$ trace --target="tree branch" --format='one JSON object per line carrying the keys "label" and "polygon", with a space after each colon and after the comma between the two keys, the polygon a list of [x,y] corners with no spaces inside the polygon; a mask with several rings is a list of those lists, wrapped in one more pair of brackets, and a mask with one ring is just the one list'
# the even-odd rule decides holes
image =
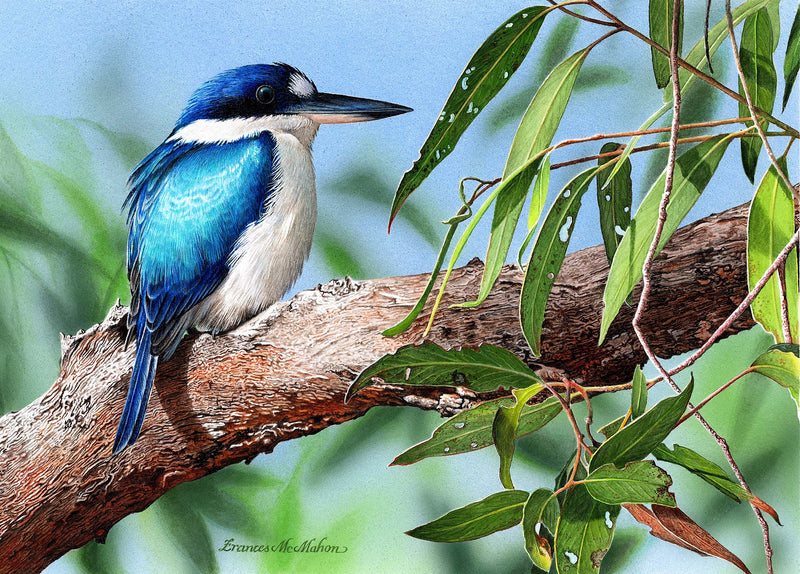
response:
{"label": "tree branch", "polygon": [[[52,388],[26,408],[0,418],[0,572],[37,572],[61,555],[97,537],[102,540],[110,527],[128,514],[142,510],[170,488],[273,449],[277,444],[360,416],[375,405],[412,405],[448,414],[475,404],[476,397],[468,391],[436,388],[412,389],[386,385],[367,388],[345,405],[343,395],[359,370],[400,346],[421,341],[429,310],[406,333],[394,338],[382,338],[379,331],[401,319],[414,304],[428,278],[420,275],[366,281],[336,280],[281,303],[232,332],[213,339],[208,334],[187,336],[170,362],[160,365],[142,434],[135,446],[112,458],[111,448],[132,368],[134,348],[124,349],[126,307],[115,306],[103,323],[62,341],[61,371]],[[604,284],[608,270],[602,245],[568,255],[550,298],[544,323],[542,360],[534,363],[520,330],[517,310],[522,274],[516,267],[507,266],[485,304],[473,309],[447,308],[439,313],[428,338],[446,347],[476,345],[482,342],[503,346],[532,363],[563,369],[574,381],[587,386],[628,382],[634,365],[646,362],[630,326],[634,308],[624,308],[610,329],[606,344],[597,347]],[[747,294],[745,243],[747,206],[741,206],[678,230],[654,265],[648,317],[642,320],[654,352],[663,358],[698,348]],[[444,306],[469,298],[479,287],[483,267],[475,261],[453,273]],[[728,335],[748,328],[754,324],[748,313],[733,324]]]}

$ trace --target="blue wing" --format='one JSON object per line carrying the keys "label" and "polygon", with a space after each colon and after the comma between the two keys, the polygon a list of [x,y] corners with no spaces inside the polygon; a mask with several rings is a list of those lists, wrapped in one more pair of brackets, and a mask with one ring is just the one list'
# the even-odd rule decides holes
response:
{"label": "blue wing", "polygon": [[188,325],[185,320],[185,313],[215,290],[228,273],[228,258],[242,232],[259,218],[268,202],[274,183],[271,177],[275,146],[273,137],[266,132],[257,137],[226,144],[201,144],[166,142],[149,155],[134,172],[130,181],[131,191],[125,203],[129,208],[128,273],[132,295],[128,327],[137,334],[137,355],[126,402],[114,447],[114,453],[134,442],[138,436],[159,357],[167,359],[172,355]]}

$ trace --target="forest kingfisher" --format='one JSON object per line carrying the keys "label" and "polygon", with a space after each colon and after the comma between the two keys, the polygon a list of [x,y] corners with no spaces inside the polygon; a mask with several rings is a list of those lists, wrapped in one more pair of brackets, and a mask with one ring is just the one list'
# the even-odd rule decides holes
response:
{"label": "forest kingfisher", "polygon": [[310,251],[317,213],[315,175],[310,149],[320,124],[368,121],[410,112],[410,108],[386,102],[318,92],[315,85],[305,74],[286,64],[245,66],[224,72],[205,83],[192,96],[169,137],[137,166],[129,180],[129,193],[123,207],[128,207],[127,269],[132,296],[128,321],[129,339],[134,333],[137,341],[136,356],[127,396],[113,448],[114,455],[136,441],[140,433],[158,362],[170,359],[188,327],[215,333],[228,330],[266,309],[280,298],[296,280]]}

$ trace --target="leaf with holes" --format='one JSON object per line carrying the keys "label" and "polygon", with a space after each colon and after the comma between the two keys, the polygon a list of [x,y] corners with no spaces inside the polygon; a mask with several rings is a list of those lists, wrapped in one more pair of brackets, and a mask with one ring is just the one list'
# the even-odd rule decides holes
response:
{"label": "leaf with holes", "polygon": [[555,532],[560,512],[559,506],[553,491],[545,488],[541,488],[532,492],[525,504],[523,512],[522,526],[526,549],[534,565],[545,572],[549,572],[552,562],[552,551],[548,540],[537,532],[536,524],[543,524],[551,533]]}
{"label": "leaf with holes", "polygon": [[613,463],[619,466],[642,459],[652,452],[669,434],[684,412],[689,401],[694,385],[691,381],[679,395],[664,399],[655,405],[641,416],[618,431],[603,443],[594,453],[591,459],[589,468],[591,472],[608,463]]}
{"label": "leaf with holes", "polygon": [[589,52],[587,48],[577,52],[565,60],[550,73],[539,88],[521,121],[511,146],[504,170],[503,179],[508,181],[506,189],[498,196],[493,217],[491,233],[486,255],[484,272],[477,301],[461,304],[468,307],[477,306],[485,300],[499,275],[506,258],[529,189],[535,175],[535,170],[530,168],[532,160],[539,157],[550,144],[560,123],[582,64]]}
{"label": "leaf with holes", "polygon": [[406,534],[416,538],[436,542],[459,542],[477,539],[511,527],[522,521],[523,509],[528,497],[528,492],[516,490],[506,490],[491,495],[482,500],[454,510],[431,522],[408,531]]}
{"label": "leaf with holes", "polygon": [[500,469],[499,474],[501,482],[505,488],[510,489],[514,488],[510,473],[510,468],[514,453],[518,427],[521,413],[528,400],[544,389],[543,385],[535,384],[525,389],[514,389],[512,392],[516,402],[513,406],[506,407],[502,405],[496,412],[492,427],[492,437],[500,459]]}
{"label": "leaf with holes", "polygon": [[345,400],[349,400],[355,394],[372,383],[372,378],[379,378],[388,384],[432,386],[465,387],[477,392],[487,392],[501,388],[524,388],[542,381],[520,358],[503,348],[485,344],[476,349],[467,348],[446,350],[430,341],[417,345],[409,345],[399,348],[395,353],[384,356],[363,371],[348,389]]}
{"label": "leaf with holes", "polygon": [[[794,224],[794,201],[791,193],[773,166],[770,166],[759,185],[750,206],[748,221],[747,246],[748,283],[751,291],[795,233]],[[751,311],[754,319],[780,343],[784,340],[782,322],[781,301],[779,280],[776,273],[767,283],[751,304]],[[793,249],[786,260],[785,273],[786,292],[792,337],[797,341],[798,333],[798,266],[797,249]],[[784,173],[788,173],[785,158],[780,158],[778,163]]]}
{"label": "leaf with holes", "polygon": [[[642,277],[642,268],[655,233],[659,215],[659,208],[665,185],[666,174],[664,171],[653,185],[639,207],[618,248],[613,260],[603,295],[604,306],[599,342],[603,341],[612,321],[616,316],[622,304]],[[667,209],[667,218],[656,253],[661,250],[697,201],[713,175],[731,140],[725,136],[716,136],[688,150],[678,157],[675,166],[672,193]]]}
{"label": "leaf with holes", "polygon": [[[772,36],[772,27],[768,10],[764,8],[745,19],[739,50],[739,55],[745,79],[754,105],[769,113],[773,110],[777,87],[777,75],[772,56],[775,47]],[[745,172],[750,181],[754,182],[758,158],[762,145],[761,137],[746,137],[740,139],[742,163]],[[739,102],[739,117],[750,117],[750,112],[748,106]],[[744,88],[739,80],[739,93],[744,97]],[[750,121],[745,124],[750,126],[754,123]]]}
{"label": "leaf with holes", "polygon": [[[616,176],[609,182],[610,170],[602,170],[597,173],[597,196],[599,211],[600,226],[608,262],[611,263],[617,248],[630,223],[631,218],[632,196],[631,163],[627,157]],[[618,150],[622,147],[620,143],[610,142],[602,146],[600,152],[602,154],[613,152]],[[611,161],[612,157],[598,158],[598,166],[602,166]]]}
{"label": "leaf with holes", "polygon": [[524,9],[513,15],[496,29],[477,50],[461,74],[420,152],[420,157],[404,175],[395,193],[391,210],[390,225],[403,203],[431,172],[455,147],[460,138],[476,117],[505,85],[525,58],[546,16],[551,9],[539,6]]}
{"label": "leaf with holes", "polygon": [[591,181],[598,169],[592,168],[578,175],[559,193],[546,217],[536,238],[526,270],[520,298],[520,319],[524,335],[534,355],[540,356],[541,331],[544,318],[545,306],[564,259],[577,215],[580,208],[583,194],[589,189]]}
{"label": "leaf with holes", "polygon": [[737,502],[744,500],[756,506],[769,514],[780,524],[778,515],[774,508],[756,496],[746,490],[728,476],[722,468],[691,449],[675,444],[672,451],[662,443],[652,453],[658,460],[679,465],[708,483],[724,494]]}
{"label": "leaf with holes", "polygon": [[787,389],[797,405],[798,409],[798,417],[800,417],[800,361],[796,344],[780,344],[774,346],[757,358],[751,366],[752,370],[776,382]]}
{"label": "leaf with holes", "polygon": [[[651,39],[668,51],[671,45],[673,12],[674,0],[649,0],[649,27]],[[653,71],[658,88],[663,88],[668,84],[671,74],[669,58],[655,48],[651,46],[651,55]],[[678,40],[678,53],[680,56],[682,47],[684,11],[683,1],[680,5]]]}
{"label": "leaf with holes", "polygon": [[799,70],[800,70],[800,5],[796,12],[789,35],[784,62],[784,73],[785,83],[781,109],[785,109]]}
{"label": "leaf with holes", "polygon": [[673,482],[671,477],[651,461],[642,460],[628,463],[621,469],[612,464],[603,465],[589,474],[583,481],[589,493],[594,499],[607,504],[634,503],[651,503],[672,506],[676,505],[674,494],[668,491]]}
{"label": "leaf with holes", "polygon": [[558,572],[563,573],[574,571],[581,574],[598,573],[603,559],[610,547],[617,519],[620,509],[620,505],[607,505],[592,498],[585,485],[579,484],[567,491],[555,535],[555,556]]}
{"label": "leaf with holes", "polygon": [[[440,425],[428,440],[414,446],[395,458],[391,465],[408,465],[430,457],[451,455],[475,451],[493,444],[492,430],[495,414],[500,407],[513,407],[514,400],[510,396],[481,403],[467,410],[458,413]],[[517,427],[517,438],[538,430],[555,418],[562,410],[560,403],[553,396],[543,402],[523,407]]]}

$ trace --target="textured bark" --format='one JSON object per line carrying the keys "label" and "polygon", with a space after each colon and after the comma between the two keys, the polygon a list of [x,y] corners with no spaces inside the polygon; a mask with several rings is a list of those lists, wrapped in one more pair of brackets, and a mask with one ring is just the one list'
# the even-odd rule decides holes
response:
{"label": "textured bark", "polygon": [[[126,308],[117,305],[103,323],[64,341],[60,373],[52,388],[28,407],[0,418],[0,569],[4,572],[36,572],[69,550],[104,536],[110,527],[126,515],[143,509],[172,487],[273,449],[278,442],[309,434],[362,415],[372,406],[407,404],[448,413],[473,405],[477,397],[463,390],[377,386],[365,390],[345,405],[343,392],[361,369],[404,344],[421,342],[427,313],[399,338],[382,338],[379,331],[401,319],[415,302],[427,278],[422,275],[357,282],[347,279],[333,281],[279,304],[234,331],[214,339],[207,334],[186,337],[172,360],[160,366],[139,442],[112,458],[111,448],[128,385],[135,349],[124,347]],[[741,206],[679,230],[656,262],[653,291],[645,324],[655,352],[664,358],[698,347],[746,294],[745,247],[746,208]],[[625,307],[612,326],[606,344],[596,346],[607,267],[602,246],[570,254],[557,281],[546,312],[541,364],[560,368],[577,381],[589,385],[627,382],[635,365],[646,361],[629,326],[634,308]],[[533,362],[518,325],[517,306],[522,274],[516,267],[506,267],[487,301],[476,309],[448,309],[448,305],[476,295],[483,266],[475,261],[455,271],[429,339],[447,347],[477,345],[484,342],[502,346]],[[748,328],[753,324],[748,312],[727,334]]]}

